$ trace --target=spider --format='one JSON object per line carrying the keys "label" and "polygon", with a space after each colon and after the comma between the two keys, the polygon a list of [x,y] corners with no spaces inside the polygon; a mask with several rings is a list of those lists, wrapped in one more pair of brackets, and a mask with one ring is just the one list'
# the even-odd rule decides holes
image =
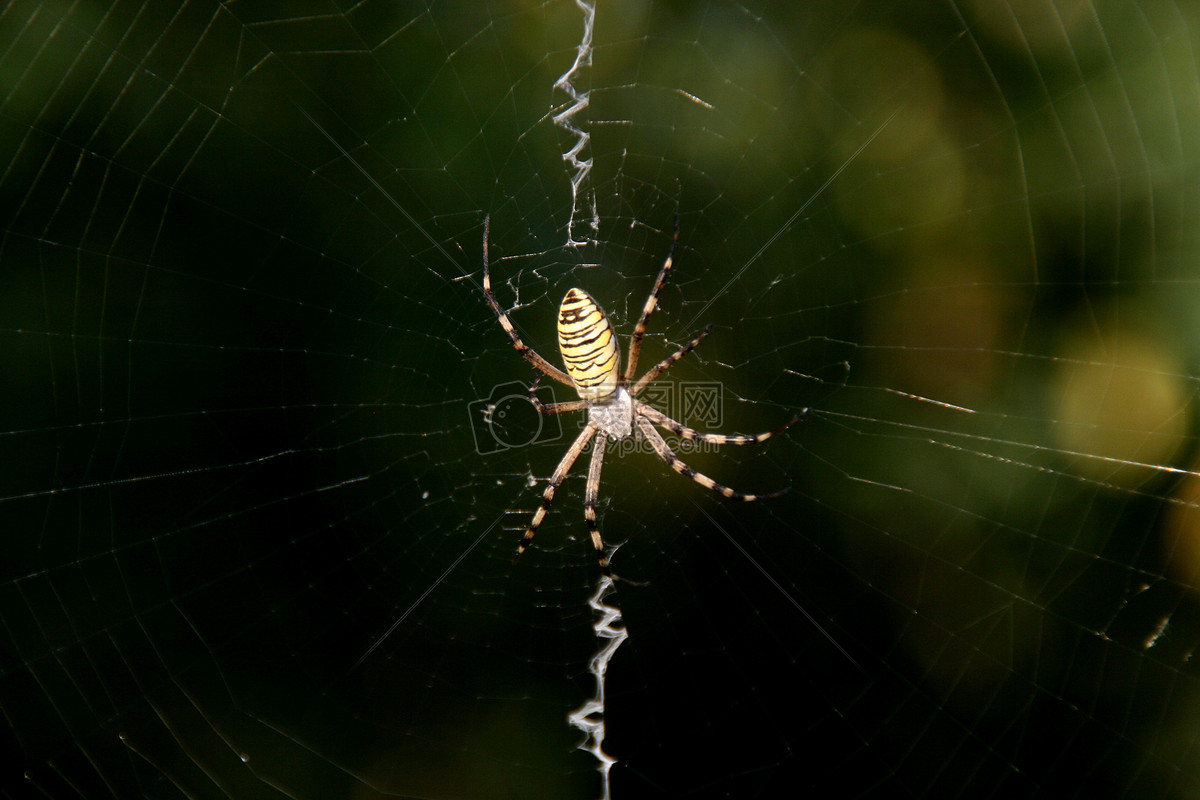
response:
{"label": "spider", "polygon": [[[713,328],[712,323],[672,355],[656,364],[632,384],[647,323],[672,266],[680,228],[676,215],[671,246],[631,335],[625,371],[621,374],[618,344],[611,325],[600,305],[585,291],[574,287],[567,292],[560,307],[558,326],[559,347],[566,371],[558,369],[523,342],[492,292],[489,269],[489,239],[490,217],[485,218],[483,244],[483,289],[486,300],[515,349],[541,373],[529,388],[529,399],[539,413],[552,414],[588,410],[588,421],[556,467],[544,491],[542,501],[519,544],[514,562],[526,551],[549,510],[556,492],[580,454],[595,436],[586,483],[584,506],[585,521],[604,575],[613,576],[595,514],[606,440],[621,440],[640,434],[667,466],[703,486],[733,500],[749,501],[781,495],[788,488],[767,494],[744,494],[721,484],[681,461],[656,429],[656,425],[691,441],[738,445],[761,442],[786,429],[809,411],[805,409],[775,430],[755,435],[706,433],[692,429],[635,398],[639,392],[697,346]],[[542,375],[574,388],[580,399],[573,401],[542,404],[535,395]]]}

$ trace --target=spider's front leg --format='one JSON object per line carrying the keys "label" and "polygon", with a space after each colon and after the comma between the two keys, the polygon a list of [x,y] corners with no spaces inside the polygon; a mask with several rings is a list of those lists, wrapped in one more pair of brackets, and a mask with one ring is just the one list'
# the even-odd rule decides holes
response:
{"label": "spider's front leg", "polygon": [[762,442],[782,432],[808,414],[810,409],[806,408],[781,425],[770,431],[757,434],[728,434],[697,431],[660,412],[656,409],[640,401],[635,401],[637,412],[652,422],[688,440],[708,442],[720,445],[728,444],[741,445]]}
{"label": "spider's front leg", "polygon": [[586,486],[584,508],[585,520],[595,549],[597,554],[600,567],[604,575],[612,577],[610,565],[605,553],[605,547],[596,521],[595,506],[597,501],[602,465],[607,438],[604,433],[600,433],[595,439],[593,446]]}
{"label": "spider's front leg", "polygon": [[648,416],[640,415],[635,418],[639,430],[665,464],[678,473],[715,492],[733,500],[750,501],[778,496],[790,490],[790,487],[766,494],[753,494],[740,492],[717,482],[708,476],[692,468],[679,458],[653,426]]}
{"label": "spider's front leg", "polygon": [[589,441],[596,433],[597,429],[590,424],[586,425],[557,466],[543,494],[542,502],[519,544],[517,552],[514,558],[514,562],[523,554],[530,544],[547,513],[553,500],[556,491],[568,473],[570,469]]}

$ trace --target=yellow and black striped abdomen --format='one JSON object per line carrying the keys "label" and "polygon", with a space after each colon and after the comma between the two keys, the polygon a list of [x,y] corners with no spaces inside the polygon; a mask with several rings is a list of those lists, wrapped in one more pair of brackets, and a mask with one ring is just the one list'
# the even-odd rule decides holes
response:
{"label": "yellow and black striped abdomen", "polygon": [[613,394],[619,386],[619,353],[616,339],[605,313],[588,293],[578,288],[572,288],[567,293],[561,305],[558,326],[559,345],[566,371],[574,383],[580,397],[585,400],[600,400]]}

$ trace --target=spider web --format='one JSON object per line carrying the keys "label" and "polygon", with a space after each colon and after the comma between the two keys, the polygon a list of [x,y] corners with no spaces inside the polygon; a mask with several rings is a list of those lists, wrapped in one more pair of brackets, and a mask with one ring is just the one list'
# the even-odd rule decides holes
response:
{"label": "spider web", "polygon": [[[534,374],[510,346],[480,292],[482,219],[490,214],[495,292],[527,342],[556,364],[554,312],[569,286],[587,288],[627,336],[680,220],[680,248],[644,345],[646,368],[713,323],[706,342],[669,372],[662,408],[703,429],[758,433],[809,407],[803,421],[763,445],[680,452],[692,466],[741,491],[793,490],[763,503],[729,504],[638,451],[607,457],[598,515],[622,582],[612,596],[629,636],[607,666],[604,718],[614,797],[776,796],[800,787],[843,795],[1194,797],[1200,789],[1197,574],[1200,555],[1193,373],[1200,339],[1196,178],[1200,99],[1196,7],[1185,2],[599,3],[472,3],[368,2],[9,3],[0,17],[0,221],[0,356],[4,362],[0,702],[5,724],[5,797],[596,797],[598,766],[567,719],[595,693],[592,598],[600,577],[581,514],[584,467],[567,479],[529,552],[514,566],[513,551],[582,415],[540,421],[521,398]],[[718,387],[716,406],[684,403],[688,386]],[[543,401],[574,399],[547,385]]]}

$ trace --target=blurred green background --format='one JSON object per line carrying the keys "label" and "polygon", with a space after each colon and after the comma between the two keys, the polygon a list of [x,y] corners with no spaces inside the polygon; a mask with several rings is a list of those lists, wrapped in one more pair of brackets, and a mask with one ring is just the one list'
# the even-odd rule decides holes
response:
{"label": "blurred green background", "polygon": [[[591,51],[571,80],[589,103],[573,118],[592,166],[572,198],[571,130],[554,120],[572,101],[556,84],[576,60],[586,18],[578,3],[9,3],[0,17],[0,370],[8,383],[0,424],[0,709],[19,769],[0,773],[6,797],[596,797],[599,779],[565,717],[592,692],[590,595],[599,577],[581,517],[583,478],[569,478],[532,548],[515,567],[510,557],[579,416],[539,422],[514,402],[532,377],[481,298],[482,223],[491,215],[493,284],[523,337],[554,363],[556,304],[571,285],[596,295],[621,333],[629,333],[680,220],[680,246],[641,360],[648,368],[712,322],[715,330],[672,377],[721,386],[721,430],[766,431],[808,406],[806,419],[764,446],[687,454],[693,466],[743,491],[793,490],[769,502],[734,506],[680,478],[643,452],[607,460],[599,518],[624,583],[616,595],[631,636],[609,668],[608,740],[615,797],[769,797],[804,789],[858,795],[1195,797],[1200,790],[1195,648],[1200,641],[1200,483],[1195,479],[1200,14],[1184,2],[597,2]],[[796,610],[799,603],[853,661]],[[500,428],[486,408],[512,407]]]}

